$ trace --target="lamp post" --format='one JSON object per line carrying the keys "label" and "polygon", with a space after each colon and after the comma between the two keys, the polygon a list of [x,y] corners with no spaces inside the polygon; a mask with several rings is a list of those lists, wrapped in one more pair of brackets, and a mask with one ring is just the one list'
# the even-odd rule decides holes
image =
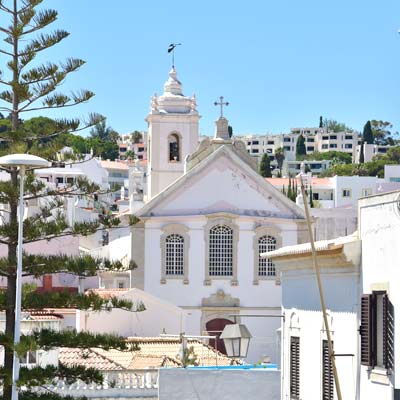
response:
{"label": "lamp post", "polygon": [[223,330],[219,338],[224,340],[224,344],[227,352],[228,357],[242,358],[246,358],[248,350],[250,340],[252,336],[247,328],[244,324],[227,324]]}
{"label": "lamp post", "polygon": [[18,235],[17,258],[16,285],[15,314],[14,343],[13,369],[12,378],[12,400],[18,400],[17,382],[19,378],[19,359],[15,349],[15,346],[19,343],[20,339],[21,302],[22,282],[22,255],[23,233],[23,221],[24,205],[23,201],[24,189],[24,177],[27,168],[34,168],[47,167],[49,164],[47,160],[30,154],[13,154],[1,157],[0,158],[0,165],[7,168],[19,168],[20,179],[19,196]]}

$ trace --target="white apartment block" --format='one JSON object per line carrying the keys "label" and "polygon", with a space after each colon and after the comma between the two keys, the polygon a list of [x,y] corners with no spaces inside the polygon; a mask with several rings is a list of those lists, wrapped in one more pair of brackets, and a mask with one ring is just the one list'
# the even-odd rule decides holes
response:
{"label": "white apartment block", "polygon": [[272,162],[274,159],[274,155],[277,148],[283,147],[285,151],[285,161],[296,161],[296,144],[299,136],[303,135],[305,139],[306,153],[310,154],[316,151],[320,152],[337,151],[343,152],[351,154],[354,160],[356,160],[357,150],[357,146],[361,144],[358,132],[328,132],[325,128],[292,128],[290,133],[258,135],[247,135],[239,137],[246,145],[246,147],[250,154],[257,157],[265,153],[269,154]]}

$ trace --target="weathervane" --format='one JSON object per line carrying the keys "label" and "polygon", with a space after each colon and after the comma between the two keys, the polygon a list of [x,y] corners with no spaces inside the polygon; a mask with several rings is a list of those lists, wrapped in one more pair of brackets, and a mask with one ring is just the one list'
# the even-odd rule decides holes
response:
{"label": "weathervane", "polygon": [[224,98],[225,97],[221,96],[219,97],[220,101],[218,103],[217,101],[215,102],[214,103],[215,106],[219,105],[220,107],[220,118],[223,118],[223,106],[228,106],[229,104],[229,102],[223,102]]}
{"label": "weathervane", "polygon": [[168,48],[168,53],[171,53],[172,51],[172,68],[174,68],[174,53],[176,46],[182,45],[180,44],[182,43],[171,43]]}

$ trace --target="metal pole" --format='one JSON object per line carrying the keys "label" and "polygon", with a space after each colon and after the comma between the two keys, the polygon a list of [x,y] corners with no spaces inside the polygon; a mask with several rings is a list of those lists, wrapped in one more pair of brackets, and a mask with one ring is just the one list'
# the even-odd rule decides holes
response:
{"label": "metal pole", "polygon": [[24,186],[25,166],[20,166],[19,174],[20,176],[19,210],[18,221],[18,235],[17,258],[16,290],[15,309],[14,347],[13,363],[12,386],[12,400],[18,400],[17,382],[19,378],[19,372],[20,368],[18,355],[15,348],[19,344],[21,329],[20,325],[21,319],[21,308],[22,286],[22,263],[23,229],[24,198]]}
{"label": "metal pole", "polygon": [[329,353],[330,358],[332,365],[336,390],[338,400],[342,400],[341,392],[338,375],[336,367],[335,356],[332,343],[331,338],[329,323],[326,311],[326,305],[324,297],[320,273],[319,267],[318,265],[311,222],[308,206],[308,200],[306,195],[303,181],[301,175],[300,176],[301,190],[304,204],[304,208],[306,216],[307,225],[309,233],[311,249],[312,253],[313,264],[316,274],[319,292],[320,299],[324,322],[327,338]]}

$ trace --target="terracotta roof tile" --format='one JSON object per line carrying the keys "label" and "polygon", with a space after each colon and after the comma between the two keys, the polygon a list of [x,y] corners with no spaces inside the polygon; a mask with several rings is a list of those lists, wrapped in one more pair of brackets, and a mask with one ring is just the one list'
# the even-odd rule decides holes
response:
{"label": "terracotta roof tile", "polygon": [[[142,337],[134,337],[126,339],[130,343],[135,343],[139,346],[139,350],[135,351],[120,351],[112,349],[106,350],[98,348],[94,348],[87,350],[64,348],[60,349],[59,361],[67,365],[83,365],[87,367],[94,367],[100,370],[141,369],[167,367],[177,367],[182,365],[179,356],[182,346],[178,338]],[[231,359],[207,345],[198,340],[187,339],[187,348],[193,347],[194,353],[196,354],[198,363],[203,366],[228,365],[240,363]]]}
{"label": "terracotta roof tile", "polygon": [[128,164],[120,161],[101,160],[101,166],[106,169],[113,169],[124,170],[128,170]]}
{"label": "terracotta roof tile", "polygon": [[99,370],[105,371],[116,370],[121,370],[125,369],[111,360],[99,354],[93,349],[87,349],[87,350],[75,348],[59,348],[59,362],[69,367],[76,365],[82,365],[88,368],[95,368]]}

